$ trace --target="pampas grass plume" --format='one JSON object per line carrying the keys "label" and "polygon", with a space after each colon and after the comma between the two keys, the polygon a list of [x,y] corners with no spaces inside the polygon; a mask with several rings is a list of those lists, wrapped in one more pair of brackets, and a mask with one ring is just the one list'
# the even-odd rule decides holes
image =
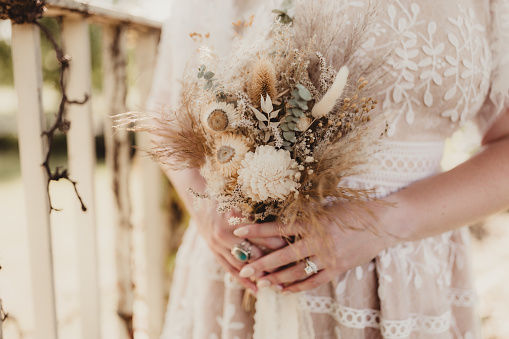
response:
{"label": "pampas grass plume", "polygon": [[319,102],[313,107],[312,112],[312,116],[315,118],[319,118],[326,115],[328,113],[333,109],[337,101],[341,96],[343,92],[349,73],[347,66],[343,66],[339,71],[334,82],[330,88],[325,94]]}
{"label": "pampas grass plume", "polygon": [[261,97],[266,98],[267,95],[272,98],[276,98],[276,74],[274,66],[270,60],[266,58],[260,58],[255,64],[252,70],[250,83],[248,92],[250,99],[255,105],[260,106],[260,101]]}

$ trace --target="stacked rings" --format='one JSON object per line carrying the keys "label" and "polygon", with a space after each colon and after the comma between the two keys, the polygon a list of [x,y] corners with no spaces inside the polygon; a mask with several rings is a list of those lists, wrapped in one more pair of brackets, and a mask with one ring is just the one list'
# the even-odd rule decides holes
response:
{"label": "stacked rings", "polygon": [[316,274],[318,271],[317,265],[308,258],[306,258],[305,261],[306,265],[304,269],[307,275],[309,275]]}
{"label": "stacked rings", "polygon": [[247,261],[251,258],[251,254],[252,246],[250,242],[246,241],[243,241],[239,244],[237,244],[232,248],[231,253],[236,259],[242,262],[246,262]]}

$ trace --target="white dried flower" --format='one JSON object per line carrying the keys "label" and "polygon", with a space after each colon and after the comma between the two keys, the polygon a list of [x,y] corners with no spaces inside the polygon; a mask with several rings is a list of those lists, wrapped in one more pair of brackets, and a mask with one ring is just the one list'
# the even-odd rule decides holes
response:
{"label": "white dried flower", "polygon": [[230,177],[234,176],[239,168],[241,163],[249,149],[249,144],[245,138],[234,134],[227,133],[222,135],[220,139],[216,140],[215,146],[213,152],[213,158],[215,167],[217,168],[224,177]]}
{"label": "white dried flower", "polygon": [[294,177],[295,177],[295,180],[299,181],[301,177],[301,172],[297,172]]}
{"label": "white dried flower", "polygon": [[228,127],[232,128],[232,125],[236,124],[240,121],[240,117],[238,113],[235,109],[233,105],[223,102],[214,102],[202,109],[201,118],[202,123],[209,131],[216,132],[221,132],[226,131]]}
{"label": "white dried flower", "polygon": [[208,62],[212,60],[215,56],[215,55],[213,52],[211,47],[206,45],[201,45],[199,48],[199,58],[201,62]]}
{"label": "white dried flower", "polygon": [[296,160],[292,159],[288,151],[281,149],[277,150],[271,146],[264,145],[256,148],[255,152],[251,152],[247,153],[238,172],[238,182],[241,186],[243,193],[254,201],[259,202],[264,201],[270,198],[281,200],[285,199],[291,192],[295,192],[300,186],[294,179],[296,173],[298,173]]}
{"label": "white dried flower", "polygon": [[204,177],[207,182],[207,187],[212,195],[217,195],[222,194],[228,184],[228,180],[222,175],[220,171],[218,171],[210,160],[211,159],[206,159],[205,163],[200,170],[200,174]]}

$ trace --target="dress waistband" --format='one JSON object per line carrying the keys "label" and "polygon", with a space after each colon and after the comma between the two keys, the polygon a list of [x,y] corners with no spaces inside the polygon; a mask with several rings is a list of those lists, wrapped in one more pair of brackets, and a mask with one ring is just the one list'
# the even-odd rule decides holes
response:
{"label": "dress waistband", "polygon": [[444,141],[432,142],[419,142],[383,141],[379,149],[373,156],[374,160],[366,173],[346,178],[342,184],[353,188],[374,189],[378,198],[387,195],[407,186],[412,183],[440,172],[440,165],[444,149]]}

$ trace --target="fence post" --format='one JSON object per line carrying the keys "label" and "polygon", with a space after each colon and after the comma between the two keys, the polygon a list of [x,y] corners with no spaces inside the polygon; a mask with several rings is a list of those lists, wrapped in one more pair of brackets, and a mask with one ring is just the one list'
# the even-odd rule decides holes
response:
{"label": "fence post", "polygon": [[77,188],[88,211],[82,211],[81,206],[77,200],[75,210],[77,233],[78,270],[79,274],[82,324],[83,338],[100,338],[100,312],[97,257],[96,217],[94,181],[95,157],[94,135],[92,125],[91,92],[91,53],[89,31],[89,25],[81,15],[68,15],[63,19],[62,30],[62,39],[64,52],[71,56],[71,60],[66,85],[66,92],[70,100],[82,100],[87,95],[89,99],[83,105],[69,105],[67,109],[67,118],[71,124],[70,130],[67,134],[69,167],[72,178],[77,182]]}
{"label": "fence post", "polygon": [[[145,255],[145,289],[146,303],[148,311],[148,338],[153,339],[159,338],[163,327],[166,301],[168,293],[168,275],[165,265],[168,254],[168,232],[162,203],[164,191],[161,169],[147,154],[138,153],[142,181],[143,217],[142,221],[145,237],[144,241]],[[151,30],[146,32],[140,32],[137,40],[136,51],[136,60],[138,71],[138,84],[141,94],[141,102],[145,104],[149,95],[153,77],[157,47],[160,35],[158,31]],[[136,143],[140,148],[145,149],[152,147],[149,134],[145,132],[136,135]]]}
{"label": "fence post", "polygon": [[105,132],[106,156],[111,175],[114,200],[114,213],[116,221],[116,262],[118,297],[117,313],[121,322],[121,338],[133,338],[133,314],[134,292],[132,245],[132,236],[133,226],[131,220],[131,204],[129,188],[130,159],[131,145],[128,132],[123,130],[113,131],[113,123],[112,116],[126,111],[125,101],[127,93],[126,66],[127,62],[126,39],[127,28],[121,24],[116,26],[103,26],[103,68],[104,80],[103,84],[107,107],[107,116],[105,120]]}
{"label": "fence post", "polygon": [[37,337],[47,339],[57,338],[57,326],[54,285],[50,221],[49,216],[50,209],[47,188],[48,177],[42,165],[47,147],[43,141],[42,134],[44,126],[44,116],[42,102],[42,74],[39,29],[33,24],[12,24],[12,47],[14,78],[18,99],[18,129],[21,170],[25,195],[25,200],[31,268],[33,299],[35,315],[35,322]]}
{"label": "fence post", "polygon": [[3,333],[2,329],[3,315],[4,317],[3,311],[1,295],[0,296],[0,339],[3,339]]}

